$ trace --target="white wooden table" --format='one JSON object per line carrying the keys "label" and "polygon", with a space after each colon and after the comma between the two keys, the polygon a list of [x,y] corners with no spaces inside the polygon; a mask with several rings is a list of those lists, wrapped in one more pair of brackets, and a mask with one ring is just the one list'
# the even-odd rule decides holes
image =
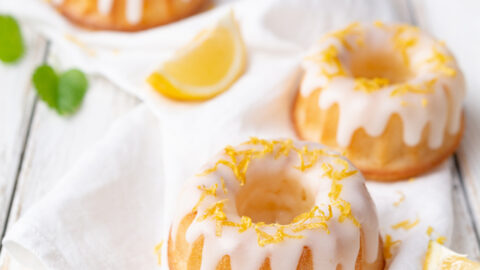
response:
{"label": "white wooden table", "polygon": [[[18,218],[39,199],[47,193],[85,150],[102,137],[113,121],[126,113],[140,103],[138,99],[123,92],[101,77],[90,77],[90,88],[80,112],[71,117],[59,117],[37,98],[30,79],[34,68],[43,62],[49,53],[48,41],[23,27],[28,53],[19,63],[13,66],[0,65],[0,229],[3,236]],[[455,227],[451,246],[454,250],[467,254],[473,259],[480,260],[480,73],[480,51],[480,1],[473,0],[451,1],[421,0],[392,0],[392,4],[404,9],[411,22],[422,27],[447,43],[457,56],[468,82],[468,92],[466,104],[467,127],[462,144],[455,155],[456,175],[453,185],[453,198],[455,213]],[[6,254],[2,254],[2,262],[0,269],[21,269],[10,260]]]}

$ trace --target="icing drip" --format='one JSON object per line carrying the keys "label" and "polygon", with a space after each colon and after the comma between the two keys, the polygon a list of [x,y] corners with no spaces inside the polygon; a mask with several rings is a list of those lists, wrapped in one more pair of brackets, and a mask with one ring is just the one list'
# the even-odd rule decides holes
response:
{"label": "icing drip", "polygon": [[96,0],[98,1],[97,4],[98,11],[103,14],[109,14],[111,11],[113,3],[113,0]]}
{"label": "icing drip", "polygon": [[[318,105],[322,109],[327,109],[334,104],[338,104],[340,112],[337,130],[337,143],[344,148],[348,146],[355,131],[362,128],[371,136],[376,137],[382,134],[392,114],[399,114],[403,124],[403,139],[406,145],[413,146],[419,143],[424,129],[429,124],[428,144],[431,149],[441,147],[445,133],[456,134],[460,128],[462,113],[462,104],[465,93],[465,85],[463,77],[452,55],[441,43],[422,33],[416,28],[404,25],[386,25],[378,22],[373,24],[356,24],[353,33],[351,25],[341,32],[344,35],[326,35],[305,59],[303,63],[305,74],[301,87],[301,95],[308,96],[315,90],[321,88]],[[382,52],[386,55],[398,54],[411,74],[397,81],[377,76],[373,78],[355,76],[351,66],[357,54],[361,54],[367,51]],[[328,52],[336,52],[323,57]],[[355,40],[364,40],[361,44]],[[393,71],[393,75],[399,72]]]}
{"label": "icing drip", "polygon": [[129,22],[133,24],[137,23],[141,20],[143,9],[143,0],[127,0],[126,5],[126,17]]}
{"label": "icing drip", "polygon": [[[125,15],[128,21],[133,24],[140,22],[143,12],[143,0],[125,0],[126,2],[125,11]],[[112,11],[113,5],[113,0],[97,0],[97,7],[98,11],[102,14],[108,14]],[[62,3],[66,0],[52,0],[53,3],[57,5]]]}
{"label": "icing drip", "polygon": [[[194,177],[183,191],[179,199],[180,204],[172,227],[172,237],[177,234],[178,225],[183,217],[196,209],[196,217],[186,232],[186,239],[190,244],[203,235],[204,241],[201,270],[214,269],[224,255],[230,255],[231,270],[244,269],[258,269],[268,257],[272,269],[296,269],[300,257],[306,246],[312,253],[314,269],[336,269],[340,264],[344,270],[354,269],[360,248],[360,234],[364,237],[364,259],[368,262],[376,261],[378,252],[379,230],[374,206],[365,187],[363,178],[350,163],[338,155],[317,144],[287,140],[278,140],[270,141],[253,138],[238,147],[226,147],[223,153],[204,167],[201,174]],[[242,189],[257,183],[261,187],[267,185],[265,175],[273,175],[274,183],[282,181],[281,177],[296,179],[294,183],[312,193],[313,198],[310,210],[303,212],[290,220],[287,224],[270,223],[240,215],[238,205]],[[278,202],[288,201],[288,205],[296,205],[287,194],[282,197],[273,197]],[[272,194],[260,193],[261,198],[267,198]],[[286,193],[294,193],[294,188],[288,187]],[[276,188],[268,185],[268,189]]]}

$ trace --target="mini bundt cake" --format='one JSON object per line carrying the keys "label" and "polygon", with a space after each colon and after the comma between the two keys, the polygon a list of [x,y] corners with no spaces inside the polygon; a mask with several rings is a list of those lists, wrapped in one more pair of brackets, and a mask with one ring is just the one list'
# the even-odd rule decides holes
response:
{"label": "mini bundt cake", "polygon": [[199,11],[204,5],[207,0],[50,0],[59,12],[74,23],[86,28],[102,30],[133,31],[142,30],[176,21],[183,18],[191,15]]}
{"label": "mini bundt cake", "polygon": [[360,169],[367,179],[386,181],[405,179],[425,172],[443,161],[453,153],[460,141],[464,127],[462,103],[465,95],[465,85],[463,76],[455,60],[444,44],[433,39],[412,26],[396,24],[388,25],[378,22],[372,24],[354,23],[344,29],[328,34],[320,40],[303,62],[304,74],[292,113],[294,124],[298,134],[303,139],[319,142],[340,151]]}
{"label": "mini bundt cake", "polygon": [[383,269],[384,263],[379,227],[374,204],[366,188],[363,176],[345,158],[316,143],[296,142],[289,140],[266,140],[253,138],[237,147],[227,146],[223,152],[207,163],[197,176],[190,179],[178,199],[178,207],[170,232],[167,251],[169,268],[173,270],[200,269],[208,270],[241,269],[279,269],[366,270]]}

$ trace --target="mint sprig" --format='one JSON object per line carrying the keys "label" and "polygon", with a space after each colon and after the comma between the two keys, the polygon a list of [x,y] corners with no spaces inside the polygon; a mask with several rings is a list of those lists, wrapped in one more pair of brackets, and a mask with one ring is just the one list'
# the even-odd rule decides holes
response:
{"label": "mint sprig", "polygon": [[40,65],[35,71],[32,78],[33,83],[41,100],[45,101],[49,107],[56,110],[61,115],[70,115],[76,112],[81,105],[88,87],[88,82],[84,73],[77,69],[71,69],[58,75],[50,65]]}
{"label": "mint sprig", "polygon": [[25,49],[23,40],[20,28],[16,20],[12,16],[4,15],[0,15],[0,60],[6,63],[12,63],[16,61],[22,57],[24,53]]}

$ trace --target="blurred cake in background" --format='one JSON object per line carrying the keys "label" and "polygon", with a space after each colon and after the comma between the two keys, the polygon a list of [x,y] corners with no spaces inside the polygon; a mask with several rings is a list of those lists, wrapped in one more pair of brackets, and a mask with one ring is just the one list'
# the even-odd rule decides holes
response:
{"label": "blurred cake in background", "polygon": [[146,29],[176,21],[189,16],[199,11],[205,4],[208,0],[50,0],[56,9],[71,21],[80,26],[87,28],[99,30],[132,31],[137,31]]}

